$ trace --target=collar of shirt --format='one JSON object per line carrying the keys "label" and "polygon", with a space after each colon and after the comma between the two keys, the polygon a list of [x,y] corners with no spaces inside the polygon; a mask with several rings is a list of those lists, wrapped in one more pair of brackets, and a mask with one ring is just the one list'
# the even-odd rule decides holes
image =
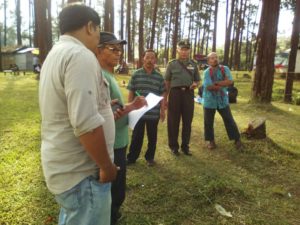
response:
{"label": "collar of shirt", "polygon": [[61,35],[59,39],[60,42],[65,42],[65,41],[69,42],[72,41],[72,42],[80,45],[86,47],[81,41],[74,37],[69,35]]}
{"label": "collar of shirt", "polygon": [[[155,68],[151,71],[150,76],[152,74],[156,74],[157,73],[155,69]],[[142,67],[142,69],[143,73],[148,74],[144,67]]]}

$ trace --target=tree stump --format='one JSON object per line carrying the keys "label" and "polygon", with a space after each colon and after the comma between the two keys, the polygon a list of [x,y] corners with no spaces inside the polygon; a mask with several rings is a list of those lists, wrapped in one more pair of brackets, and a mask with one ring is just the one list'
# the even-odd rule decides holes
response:
{"label": "tree stump", "polygon": [[243,134],[246,135],[247,138],[258,139],[262,139],[266,138],[266,119],[264,118],[257,118],[253,120],[248,124],[248,127]]}

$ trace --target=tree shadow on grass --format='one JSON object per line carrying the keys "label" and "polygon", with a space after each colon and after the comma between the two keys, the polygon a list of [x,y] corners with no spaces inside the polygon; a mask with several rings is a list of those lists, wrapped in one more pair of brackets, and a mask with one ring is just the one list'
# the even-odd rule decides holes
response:
{"label": "tree shadow on grass", "polygon": [[35,85],[29,84],[29,87],[26,83],[21,85],[16,83],[25,78],[21,78],[11,79],[6,81],[7,83],[4,89],[0,91],[0,100],[1,104],[0,119],[0,137],[6,133],[11,131],[10,128],[15,124],[20,122],[27,121],[32,119],[34,120],[39,119],[37,88]]}

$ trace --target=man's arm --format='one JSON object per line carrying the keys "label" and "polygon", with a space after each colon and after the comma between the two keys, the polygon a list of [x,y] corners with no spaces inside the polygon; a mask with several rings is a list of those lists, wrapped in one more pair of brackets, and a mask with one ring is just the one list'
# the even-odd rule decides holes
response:
{"label": "man's arm", "polygon": [[163,98],[160,103],[160,118],[161,122],[164,122],[165,118],[165,111],[167,108],[167,92],[164,92],[162,95]]}
{"label": "man's arm", "polygon": [[134,100],[127,104],[122,108],[118,108],[114,113],[114,117],[116,121],[117,120],[127,114],[134,110],[140,109],[141,108],[146,105],[147,105],[147,103],[144,96],[138,96],[134,98]]}
{"label": "man's arm", "polygon": [[200,76],[199,71],[197,65],[194,65],[195,69],[194,78],[194,80],[191,86],[190,87],[191,90],[195,89],[199,86],[200,80]]}
{"label": "man's arm", "polygon": [[233,81],[228,79],[226,75],[225,77],[226,78],[222,81],[215,82],[215,85],[222,87],[227,87],[231,85],[232,85]]}
{"label": "man's arm", "polygon": [[221,88],[221,86],[216,85],[216,83],[212,85],[210,85],[206,87],[208,91],[219,91]]}
{"label": "man's arm", "polygon": [[84,147],[87,152],[100,168],[100,182],[106,183],[109,182],[113,181],[116,177],[117,173],[117,168],[112,162],[109,156],[106,144],[104,133],[102,126],[100,126],[92,131],[84,134],[79,137],[81,143]]}
{"label": "man's arm", "polygon": [[135,96],[133,91],[129,90],[128,98],[128,102],[132,102],[134,98],[134,96]]}

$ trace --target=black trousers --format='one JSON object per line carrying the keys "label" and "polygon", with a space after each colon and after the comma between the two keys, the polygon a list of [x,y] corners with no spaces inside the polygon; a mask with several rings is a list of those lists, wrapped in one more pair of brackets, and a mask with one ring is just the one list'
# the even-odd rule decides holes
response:
{"label": "black trousers", "polygon": [[117,215],[119,211],[121,206],[125,199],[126,179],[126,150],[127,146],[118,149],[114,149],[114,162],[116,166],[120,167],[120,170],[118,171],[116,179],[112,182],[111,193],[112,198],[111,215],[111,224],[115,224],[117,220]]}
{"label": "black trousers", "polygon": [[150,120],[140,119],[137,123],[133,131],[132,136],[131,144],[130,145],[129,152],[127,156],[128,161],[133,162],[135,162],[138,158],[140,154],[142,148],[144,136],[145,128],[146,126],[148,141],[148,147],[145,155],[145,159],[148,160],[153,160],[155,155],[156,146],[157,140],[157,128],[159,120]]}
{"label": "black trousers", "polygon": [[230,140],[236,140],[236,141],[240,139],[240,134],[237,126],[232,115],[231,111],[229,106],[225,107],[227,108],[217,109],[204,108],[204,120],[205,140],[208,141],[213,141],[214,139],[214,124],[215,112],[218,111],[222,118],[227,132],[227,134]]}
{"label": "black trousers", "polygon": [[178,138],[179,132],[179,128],[181,117],[182,119],[182,140],[181,149],[189,151],[189,145],[191,133],[191,126],[193,118],[194,110],[194,94],[193,90],[183,90],[179,88],[172,88],[170,91],[168,101],[168,136],[169,146],[171,149],[178,150],[179,148]]}

